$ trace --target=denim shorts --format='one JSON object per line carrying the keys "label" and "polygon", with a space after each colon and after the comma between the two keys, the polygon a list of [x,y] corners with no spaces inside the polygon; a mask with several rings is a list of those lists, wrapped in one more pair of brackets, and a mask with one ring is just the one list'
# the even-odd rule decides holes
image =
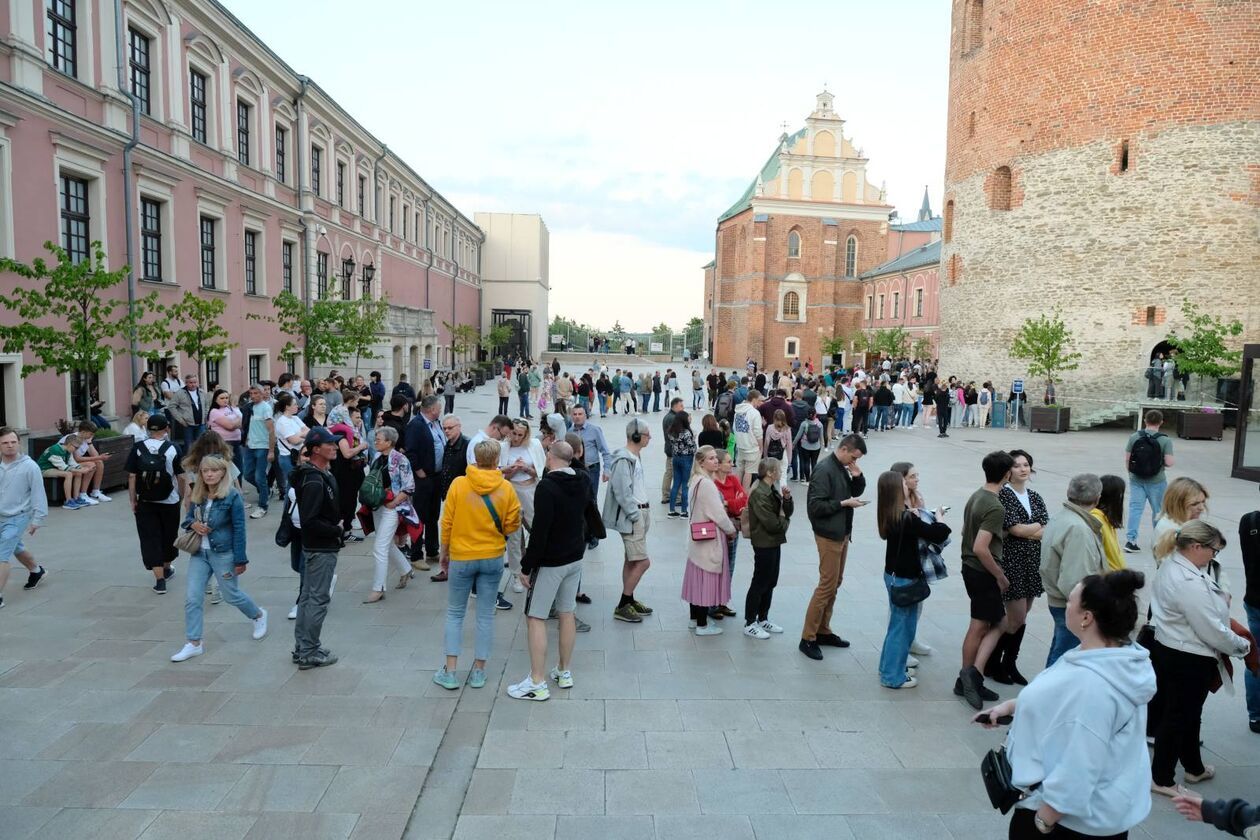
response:
{"label": "denim shorts", "polygon": [[30,519],[28,514],[15,517],[0,519],[0,563],[7,563],[17,553],[25,549],[22,537],[28,526]]}

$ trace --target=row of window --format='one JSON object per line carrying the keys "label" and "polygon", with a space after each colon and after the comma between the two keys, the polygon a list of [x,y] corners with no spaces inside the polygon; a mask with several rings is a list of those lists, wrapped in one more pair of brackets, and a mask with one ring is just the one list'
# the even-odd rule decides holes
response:
{"label": "row of window", "polygon": [[[883,319],[885,315],[885,294],[867,296],[866,316],[867,320]],[[924,308],[924,290],[921,288],[914,290],[914,317],[922,317]],[[895,319],[901,317],[901,292],[892,292],[892,307],[891,318]]]}
{"label": "row of window", "polygon": [[[856,236],[850,235],[846,241],[845,256],[845,268],[843,277],[856,277],[857,257],[858,244]],[[787,255],[789,259],[799,259],[801,254],[801,238],[799,232],[794,230],[789,232]]]}
{"label": "row of window", "polygon": [[[477,254],[474,242],[456,235],[449,225],[435,218],[426,227],[423,212],[404,203],[399,214],[395,195],[388,198],[388,232],[466,266],[476,266]],[[126,42],[130,89],[144,114],[153,115],[157,85],[153,73],[161,68],[160,42],[137,26],[128,26]],[[58,71],[77,78],[79,74],[77,0],[45,0],[49,62]],[[188,76],[189,125],[193,140],[212,146],[213,115],[211,104],[214,99],[210,72],[189,63]],[[245,95],[236,99],[235,130],[237,161],[243,165],[258,166],[261,148],[256,139],[261,128],[254,103]],[[290,183],[290,128],[277,120],[274,129],[274,173],[282,183]],[[310,148],[310,186],[317,196],[326,197],[324,173],[326,148],[313,144]],[[347,210],[346,161],[335,162],[335,203]],[[358,216],[367,218],[368,177],[358,175],[356,204]]]}

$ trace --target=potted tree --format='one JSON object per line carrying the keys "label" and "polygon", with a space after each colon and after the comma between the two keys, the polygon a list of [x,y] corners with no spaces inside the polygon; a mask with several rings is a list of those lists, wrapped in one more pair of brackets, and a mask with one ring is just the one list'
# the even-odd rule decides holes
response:
{"label": "potted tree", "polygon": [[1070,408],[1059,403],[1055,385],[1061,373],[1078,369],[1081,354],[1072,349],[1072,334],[1056,309],[1052,316],[1043,315],[1025,320],[1017,332],[1009,352],[1012,358],[1025,360],[1029,377],[1045,379],[1046,405],[1031,407],[1029,430],[1058,433],[1067,431],[1070,423]]}
{"label": "potted tree", "polygon": [[[1218,384],[1241,371],[1242,350],[1230,350],[1226,343],[1229,338],[1240,336],[1243,331],[1243,324],[1237,320],[1225,322],[1218,317],[1199,311],[1195,304],[1183,303],[1183,314],[1188,326],[1187,334],[1179,335],[1174,330],[1166,336],[1173,348],[1177,373],[1197,377],[1200,406],[1204,401],[1203,382],[1207,380]],[[1180,412],[1178,416],[1178,434],[1180,438],[1221,440],[1223,434],[1225,416],[1222,411],[1202,407]]]}

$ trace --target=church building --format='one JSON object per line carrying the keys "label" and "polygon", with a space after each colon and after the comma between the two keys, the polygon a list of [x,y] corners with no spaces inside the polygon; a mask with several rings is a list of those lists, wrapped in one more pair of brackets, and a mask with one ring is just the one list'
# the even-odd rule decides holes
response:
{"label": "church building", "polygon": [[719,367],[742,367],[749,356],[766,369],[785,368],[795,357],[820,363],[830,358],[821,345],[836,336],[850,337],[861,331],[864,313],[862,274],[886,261],[890,207],[884,190],[868,181],[868,159],[844,132],[844,122],[833,109],[833,94],[823,90],[802,129],[783,136],[744,194],[717,221],[715,262],[706,271],[704,314],[709,357]]}

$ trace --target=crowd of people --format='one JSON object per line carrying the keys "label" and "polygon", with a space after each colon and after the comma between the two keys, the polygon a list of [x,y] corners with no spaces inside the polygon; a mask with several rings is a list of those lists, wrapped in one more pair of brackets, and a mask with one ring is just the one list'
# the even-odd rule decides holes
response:
{"label": "crowd of people", "polygon": [[[445,689],[485,686],[496,610],[512,610],[507,591],[524,595],[531,670],[506,690],[512,698],[540,701],[575,684],[571,664],[576,634],[590,628],[577,617],[584,553],[615,532],[622,544],[621,590],[612,619],[637,625],[654,612],[637,594],[653,562],[649,545],[654,493],[643,459],[658,429],[666,457],[658,499],[668,518],[688,519],[681,596],[695,636],[720,635],[725,618],[740,618],[732,583],[741,540],[752,543],[752,579],[742,598],[742,634],[762,642],[785,632],[770,614],[784,546],[801,497],[818,558],[818,582],[802,615],[798,650],[811,661],[851,644],[839,634],[835,606],[868,481],[862,467],[869,433],[913,427],[920,410],[934,410],[943,435],[954,412],[953,386],[922,365],[815,375],[808,368],[733,376],[690,370],[635,374],[596,366],[575,377],[553,365],[506,367],[495,384],[500,412],[469,438],[446,393],[416,393],[403,376],[387,396],[380,376],[254,383],[237,402],[221,389],[206,397],[194,375],[138,383],[126,471],[142,563],[163,594],[185,552],[185,643],[170,659],[178,663],[202,655],[205,598],[240,609],[257,640],[268,632],[268,614],[240,586],[248,567],[246,519],[267,517],[273,493],[284,508],[275,533],[299,577],[292,660],[303,671],[339,661],[321,638],[342,547],[372,535],[372,584],[364,604],[383,602],[390,580],[403,589],[423,570],[448,587],[443,661],[432,679]],[[1209,491],[1192,477],[1166,478],[1175,456],[1157,410],[1125,444],[1125,475],[1072,476],[1064,499],[1050,505],[1033,487],[1034,457],[1027,450],[995,451],[982,458],[983,483],[967,500],[958,530],[945,523],[950,508],[927,505],[918,466],[899,460],[877,475],[875,528],[886,545],[883,574],[889,615],[877,676],[887,690],[912,690],[928,646],[916,640],[919,619],[934,584],[949,575],[943,553],[957,533],[970,612],[953,693],[978,711],[999,697],[984,681],[1027,687],[1020,695],[976,715],[987,726],[1012,717],[1008,748],[1013,782],[1022,789],[1010,836],[1120,836],[1146,816],[1152,792],[1173,797],[1192,818],[1237,820],[1240,807],[1198,802],[1184,785],[1214,778],[1199,749],[1202,710],[1208,693],[1232,681],[1231,660],[1242,660],[1250,730],[1260,734],[1260,668],[1253,641],[1260,628],[1260,510],[1240,523],[1249,627],[1230,620],[1231,586],[1216,559],[1227,538],[1203,518]],[[47,517],[43,479],[63,481],[68,509],[104,501],[89,421],[33,461],[17,452],[17,433],[0,429],[0,592],[14,556],[28,569],[28,590],[46,574],[22,543]],[[1018,663],[1031,609],[1046,595],[1052,644],[1043,670],[1028,680]],[[625,437],[609,445],[594,409],[626,414]],[[472,664],[460,679],[464,619],[476,599]],[[984,423],[983,403],[957,385],[964,422]],[[1155,537],[1148,562],[1136,541],[1147,504],[1152,509]],[[547,669],[547,621],[558,619],[559,661]],[[515,390],[521,417],[506,416]],[[659,427],[643,417],[661,412]]]}

